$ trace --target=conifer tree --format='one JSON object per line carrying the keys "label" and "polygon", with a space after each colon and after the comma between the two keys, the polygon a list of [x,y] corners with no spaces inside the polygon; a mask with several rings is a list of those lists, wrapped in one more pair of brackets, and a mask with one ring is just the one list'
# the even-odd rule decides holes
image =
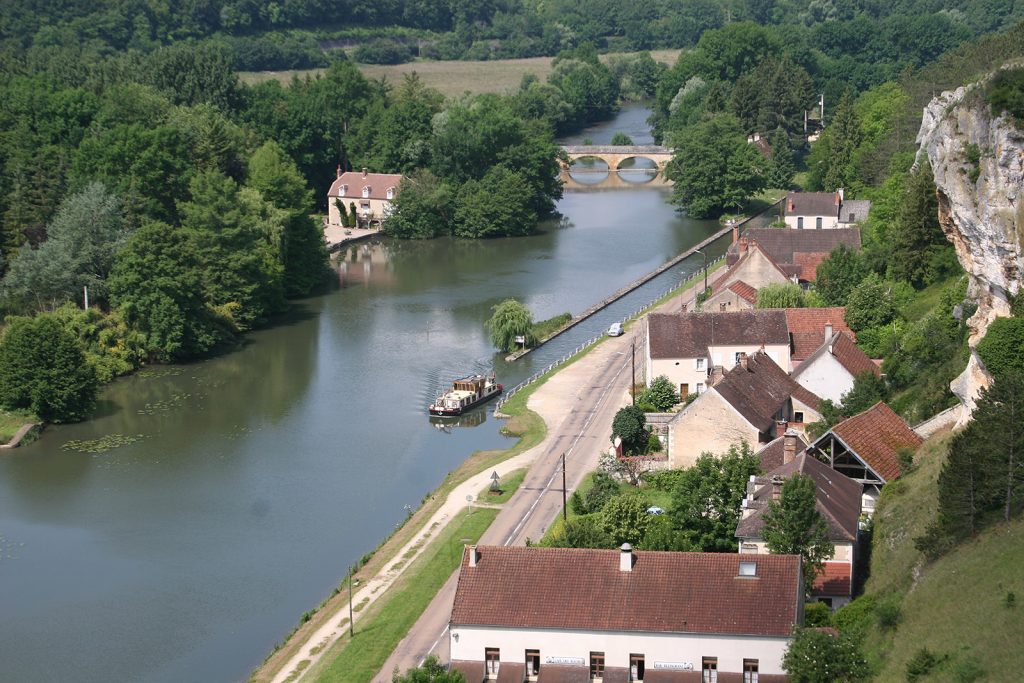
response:
{"label": "conifer tree", "polygon": [[841,187],[848,187],[854,179],[855,175],[852,163],[853,155],[861,140],[860,122],[853,105],[853,99],[847,90],[837,106],[831,122],[826,129],[830,145],[830,155],[827,168],[823,178],[824,191],[834,191]]}

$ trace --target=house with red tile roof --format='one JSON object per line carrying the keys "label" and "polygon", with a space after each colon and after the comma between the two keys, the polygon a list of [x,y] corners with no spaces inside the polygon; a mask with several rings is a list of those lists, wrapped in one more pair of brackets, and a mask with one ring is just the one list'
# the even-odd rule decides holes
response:
{"label": "house with red tile roof", "polygon": [[738,364],[693,401],[673,416],[668,423],[667,452],[669,467],[690,467],[703,452],[722,453],[735,444],[746,441],[756,450],[759,444],[769,443],[791,426],[802,431],[804,424],[820,420],[818,397],[797,383],[764,352],[759,351],[750,355],[741,352]]}
{"label": "house with red tile roof", "polygon": [[361,172],[342,172],[339,165],[336,178],[327,192],[328,218],[328,225],[340,226],[343,212],[351,214],[354,208],[360,227],[382,223],[390,214],[392,202],[398,191],[403,176],[396,174],[369,173],[365,167]]}
{"label": "house with red tile roof", "polygon": [[796,367],[792,374],[794,380],[823,399],[829,399],[838,405],[843,395],[851,390],[857,376],[863,373],[870,373],[876,376],[880,375],[879,368],[856,344],[845,332],[836,331],[822,344]]}
{"label": "house with red tile roof", "polygon": [[793,366],[796,367],[828,341],[835,332],[843,332],[851,339],[856,340],[855,332],[845,323],[845,307],[822,307],[820,308],[793,308],[785,309],[787,327],[789,331]]}
{"label": "house with red tile roof", "polygon": [[833,555],[826,561],[824,570],[816,579],[812,589],[812,598],[828,603],[833,608],[837,608],[852,600],[861,508],[861,485],[803,452],[797,453],[803,444],[796,430],[787,430],[783,437],[783,463],[749,482],[736,532],[740,554],[769,554],[763,537],[764,519],[771,501],[778,501],[784,481],[798,473],[811,477],[816,483],[816,508],[827,524],[829,538],[834,546]]}
{"label": "house with red tile roof", "polygon": [[462,672],[469,683],[495,681],[553,683],[602,679],[604,683],[700,681],[715,677],[719,682],[753,680],[763,683],[786,681],[781,662],[794,630],[803,622],[802,576],[799,556],[633,551],[627,543],[619,550],[524,547],[470,546],[464,551],[449,626],[451,668]]}
{"label": "house with red tile roof", "polygon": [[816,267],[838,246],[843,245],[853,251],[861,249],[861,237],[859,228],[841,228],[831,230],[791,230],[775,228],[751,228],[746,230],[743,237],[734,240],[727,251],[726,264],[730,267],[739,261],[743,254],[756,244],[759,249],[769,256],[788,278],[794,278],[802,284],[816,280]]}
{"label": "house with red tile roof", "polygon": [[711,296],[701,304],[701,310],[709,312],[728,312],[752,309],[756,308],[757,290],[771,284],[786,283],[796,280],[790,278],[761,246],[755,242],[749,244],[746,238],[740,238],[739,243],[739,258],[729,266],[725,273],[713,283]]}
{"label": "house with red tile roof", "polygon": [[810,444],[806,451],[835,470],[862,484],[862,507],[865,512],[873,512],[882,486],[889,481],[900,476],[899,450],[904,449],[916,450],[923,441],[904,420],[883,402],[879,402],[869,409],[838,424]]}

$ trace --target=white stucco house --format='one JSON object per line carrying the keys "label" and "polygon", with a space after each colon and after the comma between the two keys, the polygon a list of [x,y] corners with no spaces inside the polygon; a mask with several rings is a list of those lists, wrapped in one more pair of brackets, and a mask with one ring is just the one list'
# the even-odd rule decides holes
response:
{"label": "white stucco house", "polygon": [[788,194],[784,203],[784,220],[788,228],[801,230],[806,229],[827,229],[848,228],[867,218],[871,203],[867,200],[846,200],[844,188],[840,188],[835,192],[793,192]]}
{"label": "white stucco house", "polygon": [[795,381],[821,398],[830,400],[837,404],[841,401],[842,395],[850,391],[858,374],[869,373],[880,376],[879,368],[856,344],[846,333],[837,331],[830,335],[818,349],[800,363],[792,375]]}
{"label": "white stucco house", "polygon": [[599,680],[605,683],[710,681],[756,683],[780,683],[786,679],[781,662],[795,627],[803,624],[802,575],[798,555],[745,556],[740,554],[633,551],[627,543],[619,550],[524,547],[468,546],[464,552],[449,627],[450,667],[463,673],[468,683],[489,681],[555,683]]}
{"label": "white stucco house", "polygon": [[711,371],[717,365],[727,372],[737,365],[741,354],[752,355],[761,350],[787,372],[791,372],[790,351],[790,339],[784,310],[746,310],[734,312],[722,312],[663,314],[649,314],[646,319],[647,331],[644,348],[645,376],[648,382],[659,375],[666,375],[677,388],[681,396],[703,393],[707,388]]}

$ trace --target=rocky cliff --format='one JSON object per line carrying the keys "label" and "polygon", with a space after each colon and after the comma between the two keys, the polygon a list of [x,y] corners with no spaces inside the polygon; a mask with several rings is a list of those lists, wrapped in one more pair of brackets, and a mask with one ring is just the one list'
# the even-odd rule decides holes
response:
{"label": "rocky cliff", "polygon": [[935,97],[925,109],[918,137],[918,164],[926,157],[933,170],[937,190],[941,225],[947,237],[954,245],[960,262],[970,277],[968,296],[978,304],[977,312],[968,320],[972,357],[965,372],[950,385],[968,409],[972,411],[978,390],[992,381],[973,349],[996,317],[1010,315],[1011,298],[1020,292],[1024,275],[1024,134],[1006,114],[994,119],[983,96],[986,80]]}

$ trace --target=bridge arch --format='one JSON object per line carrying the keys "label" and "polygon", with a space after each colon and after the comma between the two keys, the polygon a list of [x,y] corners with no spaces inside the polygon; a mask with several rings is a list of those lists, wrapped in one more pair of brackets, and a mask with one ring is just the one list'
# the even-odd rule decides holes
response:
{"label": "bridge arch", "polygon": [[662,173],[672,157],[672,149],[661,146],[620,146],[581,145],[577,146],[565,146],[561,148],[567,160],[562,162],[563,169],[568,171],[573,161],[584,158],[591,157],[599,159],[606,163],[610,172],[618,171],[621,163],[627,159],[636,158],[642,158],[650,160],[655,166],[657,173]]}

